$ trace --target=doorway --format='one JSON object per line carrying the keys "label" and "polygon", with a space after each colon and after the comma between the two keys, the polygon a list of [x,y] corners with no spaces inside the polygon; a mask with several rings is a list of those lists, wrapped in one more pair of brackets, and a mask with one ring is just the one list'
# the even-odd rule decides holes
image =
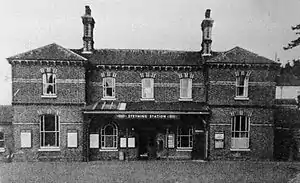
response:
{"label": "doorway", "polygon": [[199,159],[201,160],[205,159],[205,151],[206,151],[205,147],[206,139],[204,131],[203,132],[197,133],[194,135],[194,147],[192,153],[192,159]]}
{"label": "doorway", "polygon": [[142,159],[156,159],[156,133],[155,129],[144,129],[139,131],[139,148],[138,146],[139,152],[139,158]]}

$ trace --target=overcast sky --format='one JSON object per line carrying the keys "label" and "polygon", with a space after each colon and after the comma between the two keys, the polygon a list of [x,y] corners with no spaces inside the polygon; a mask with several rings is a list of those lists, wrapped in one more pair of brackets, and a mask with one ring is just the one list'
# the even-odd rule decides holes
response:
{"label": "overcast sky", "polygon": [[212,49],[216,51],[224,51],[239,46],[271,59],[275,59],[275,52],[282,61],[300,57],[300,47],[289,51],[283,51],[282,47],[296,37],[290,27],[300,23],[300,0],[223,0],[97,0],[91,1],[75,0],[0,0],[0,20],[1,24],[0,35],[0,104],[11,104],[11,76],[10,67],[5,58],[10,56],[46,45],[54,42],[66,48],[82,48],[82,33],[83,29],[81,17],[84,13],[84,6],[89,5],[92,11],[92,15],[96,21],[94,33],[95,48],[118,48],[192,50],[200,50],[201,40],[201,29],[200,24],[204,17],[205,10],[209,8],[212,10],[211,15],[214,20]]}

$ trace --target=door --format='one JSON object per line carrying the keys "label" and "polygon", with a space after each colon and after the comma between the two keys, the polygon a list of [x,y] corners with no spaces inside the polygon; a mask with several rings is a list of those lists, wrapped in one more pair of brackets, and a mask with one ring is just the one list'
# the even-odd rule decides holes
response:
{"label": "door", "polygon": [[142,159],[152,159],[156,158],[156,132],[152,130],[141,130],[139,136],[139,157]]}
{"label": "door", "polygon": [[205,154],[206,148],[205,150],[206,137],[204,131],[202,131],[198,133],[195,133],[194,137],[194,141],[192,155],[192,159],[205,159]]}

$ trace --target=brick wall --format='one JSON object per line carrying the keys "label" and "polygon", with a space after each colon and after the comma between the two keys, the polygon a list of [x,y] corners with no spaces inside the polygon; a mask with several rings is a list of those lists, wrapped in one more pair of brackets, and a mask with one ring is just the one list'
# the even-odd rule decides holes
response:
{"label": "brick wall", "polygon": [[[116,96],[117,100],[129,102],[139,102],[142,94],[141,93],[142,89],[140,73],[147,73],[145,72],[155,73],[156,75],[154,79],[154,97],[156,101],[165,102],[177,102],[180,97],[180,81],[178,73],[183,73],[185,72],[165,71],[153,71],[155,72],[148,71],[142,72],[144,71],[124,70],[118,71],[110,71],[116,73]],[[107,71],[93,70],[90,76],[90,82],[88,88],[88,94],[91,98],[91,102],[90,100],[89,103],[97,102],[103,97],[102,84],[102,80],[101,73],[106,72]],[[193,71],[188,73],[194,74],[193,83],[193,89],[192,93],[193,101],[198,102],[202,102],[205,100],[203,80],[203,76],[202,71]]]}

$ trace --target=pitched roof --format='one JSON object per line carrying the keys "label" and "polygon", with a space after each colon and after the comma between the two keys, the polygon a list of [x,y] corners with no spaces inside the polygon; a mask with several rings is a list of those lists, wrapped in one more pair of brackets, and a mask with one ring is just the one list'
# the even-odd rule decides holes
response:
{"label": "pitched roof", "polygon": [[209,63],[224,63],[241,64],[245,63],[246,64],[280,64],[275,62],[274,61],[264,57],[258,55],[245,49],[241,48],[237,46],[228,51],[222,53],[215,57],[214,57],[207,61]]}
{"label": "pitched roof", "polygon": [[[188,65],[190,66],[202,64],[202,59],[200,51],[184,51],[162,50],[152,50],[130,49],[100,49],[94,50],[92,54],[81,54],[82,50],[75,50],[75,49],[71,50],[89,59],[91,64],[112,65],[152,65],[150,66],[157,65],[184,65],[182,66]],[[214,53],[215,56],[218,53],[214,52]]]}
{"label": "pitched roof", "polygon": [[11,123],[12,121],[12,106],[10,105],[0,105],[0,124],[3,123]]}
{"label": "pitched roof", "polygon": [[55,43],[53,43],[48,45],[35,49],[7,58],[7,60],[58,60],[65,61],[63,60],[70,61],[83,61],[87,59],[83,57],[74,52],[59,45]]}

